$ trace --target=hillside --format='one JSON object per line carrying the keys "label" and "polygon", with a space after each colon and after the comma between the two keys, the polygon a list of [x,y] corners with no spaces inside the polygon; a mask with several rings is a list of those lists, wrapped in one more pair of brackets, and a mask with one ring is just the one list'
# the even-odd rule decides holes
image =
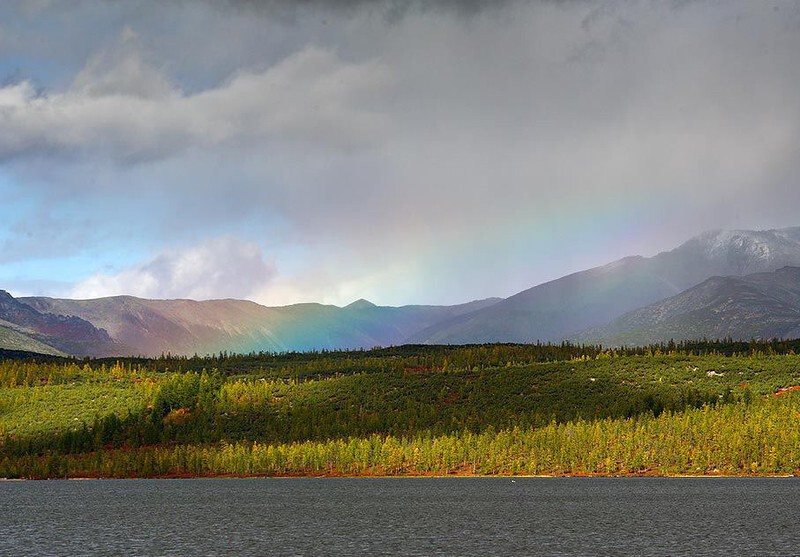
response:
{"label": "hillside", "polygon": [[446,343],[558,341],[586,329],[604,324],[628,312],[677,294],[713,276],[740,276],[748,273],[773,271],[787,265],[800,265],[800,227],[779,230],[757,231],[715,231],[702,234],[674,249],[651,257],[628,257],[607,265],[576,273],[539,285],[510,297],[495,305],[428,328],[413,336],[410,341],[432,344]]}
{"label": "hillside", "polygon": [[67,354],[79,356],[103,356],[129,353],[127,347],[115,342],[105,330],[97,328],[87,321],[75,316],[58,315],[48,312],[42,312],[14,298],[5,291],[0,290],[0,348],[29,351],[56,355]]}
{"label": "hillside", "polygon": [[3,351],[18,351],[24,353],[33,353],[53,355],[64,355],[64,353],[25,334],[16,329],[10,323],[5,325],[0,324],[0,345]]}
{"label": "hillside", "polygon": [[626,314],[603,326],[593,328],[576,335],[575,339],[584,342],[600,342],[607,345],[634,344],[701,338],[730,338],[738,340],[782,338],[795,338],[800,336],[800,267],[785,267],[771,273],[760,273],[739,277],[713,277],[678,295]]}

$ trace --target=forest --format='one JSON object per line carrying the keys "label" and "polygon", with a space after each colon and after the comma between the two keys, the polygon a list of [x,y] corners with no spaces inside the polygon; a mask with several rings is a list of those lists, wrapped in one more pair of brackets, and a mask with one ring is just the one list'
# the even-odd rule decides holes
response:
{"label": "forest", "polygon": [[793,474],[800,469],[800,431],[795,425],[800,414],[800,343],[795,341],[741,342],[704,341],[615,349],[567,344],[443,346],[406,346],[369,350],[302,353],[219,354],[212,356],[80,360],[7,352],[0,354],[0,478],[155,477],[235,475],[435,475],[464,474],[605,475],[750,475]]}

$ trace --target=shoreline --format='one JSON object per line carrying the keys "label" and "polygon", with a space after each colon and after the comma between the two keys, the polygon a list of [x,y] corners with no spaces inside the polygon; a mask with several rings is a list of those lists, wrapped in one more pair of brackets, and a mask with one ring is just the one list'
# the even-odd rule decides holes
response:
{"label": "shoreline", "polygon": [[376,474],[372,475],[320,474],[293,474],[271,475],[262,474],[244,475],[225,474],[207,475],[173,474],[142,477],[110,477],[94,476],[41,478],[0,478],[0,483],[52,481],[100,481],[133,480],[218,479],[373,479],[472,479],[476,478],[495,479],[578,479],[582,478],[631,479],[643,478],[662,479],[739,479],[790,478],[799,477],[794,474],[741,474],[737,475],[723,474],[619,474],[613,475],[580,473],[582,474],[542,474],[538,475],[520,474],[516,475],[506,474],[406,474],[386,475]]}

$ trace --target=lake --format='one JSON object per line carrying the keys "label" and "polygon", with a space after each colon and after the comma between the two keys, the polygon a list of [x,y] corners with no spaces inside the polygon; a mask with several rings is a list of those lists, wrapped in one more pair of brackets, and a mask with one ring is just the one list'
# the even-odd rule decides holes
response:
{"label": "lake", "polygon": [[613,555],[800,555],[800,481],[793,478],[728,479],[718,478],[477,478],[310,478],[306,479],[232,479],[0,482],[0,555],[385,555],[389,556],[468,555],[534,556]]}

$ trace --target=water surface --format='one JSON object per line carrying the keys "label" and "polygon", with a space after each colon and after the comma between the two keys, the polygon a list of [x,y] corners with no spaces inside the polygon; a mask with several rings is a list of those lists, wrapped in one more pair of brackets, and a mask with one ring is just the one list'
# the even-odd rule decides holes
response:
{"label": "water surface", "polygon": [[572,555],[634,556],[665,555],[800,555],[800,482],[792,478],[734,479],[588,478],[522,478],[310,479],[236,479],[0,482],[0,555],[371,555],[412,556],[445,555],[557,556]]}

